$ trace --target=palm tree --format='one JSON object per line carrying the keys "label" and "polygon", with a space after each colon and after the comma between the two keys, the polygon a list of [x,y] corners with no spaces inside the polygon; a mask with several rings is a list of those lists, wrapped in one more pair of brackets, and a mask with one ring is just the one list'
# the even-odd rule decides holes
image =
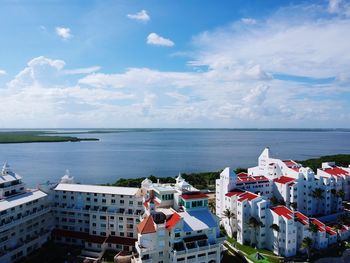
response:
{"label": "palm tree", "polygon": [[333,230],[336,231],[337,235],[337,240],[339,244],[341,240],[340,233],[339,234],[341,227],[341,225],[337,224],[336,224],[331,228],[335,229]]}
{"label": "palm tree", "polygon": [[216,210],[215,202],[209,202],[208,207],[210,211],[214,214],[215,214]]}
{"label": "palm tree", "polygon": [[324,190],[320,188],[315,188],[312,192],[312,197],[316,199],[318,204],[317,205],[317,210],[319,211],[320,200],[324,199],[324,194],[323,196]]}
{"label": "palm tree", "polygon": [[277,224],[273,224],[269,227],[274,231],[276,231],[277,235],[277,252],[279,256],[279,238],[280,228]]}
{"label": "palm tree", "polygon": [[232,222],[231,222],[233,218],[236,218],[235,214],[231,211],[233,210],[231,210],[227,208],[227,209],[223,211],[223,216],[228,219],[229,224],[231,232],[231,238],[233,235],[233,231],[234,233],[233,229]]}
{"label": "palm tree", "polygon": [[297,210],[297,202],[291,202],[290,205],[293,210]]}
{"label": "palm tree", "polygon": [[253,244],[255,244],[256,240],[256,231],[258,227],[262,226],[262,223],[254,217],[250,217],[248,222],[248,226],[254,230],[252,233],[254,233],[254,243],[253,240],[251,237],[251,246],[253,246]]}
{"label": "palm tree", "polygon": [[318,226],[315,224],[311,222],[310,222],[309,226],[309,230],[313,233],[317,233],[318,231]]}
{"label": "palm tree", "polygon": [[310,255],[313,244],[313,240],[309,237],[305,237],[302,241],[301,248],[305,249],[307,251],[308,261],[310,260]]}
{"label": "palm tree", "polygon": [[279,200],[274,196],[273,195],[270,199],[271,204],[274,206],[278,205]]}
{"label": "palm tree", "polygon": [[337,191],[336,193],[336,197],[343,199],[341,200],[345,199],[345,194],[344,190],[340,189],[342,190]]}

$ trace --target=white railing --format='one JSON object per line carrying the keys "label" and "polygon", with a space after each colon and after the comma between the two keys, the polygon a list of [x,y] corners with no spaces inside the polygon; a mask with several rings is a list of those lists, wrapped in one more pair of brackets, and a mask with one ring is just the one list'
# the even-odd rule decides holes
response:
{"label": "white railing", "polygon": [[30,212],[29,214],[23,215],[19,218],[20,219],[15,218],[11,221],[8,223],[4,223],[4,224],[0,226],[0,232],[4,231],[5,229],[13,227],[31,219],[34,218],[41,216],[46,213],[47,213],[52,209],[49,207],[48,207],[41,209],[37,209],[36,212]]}

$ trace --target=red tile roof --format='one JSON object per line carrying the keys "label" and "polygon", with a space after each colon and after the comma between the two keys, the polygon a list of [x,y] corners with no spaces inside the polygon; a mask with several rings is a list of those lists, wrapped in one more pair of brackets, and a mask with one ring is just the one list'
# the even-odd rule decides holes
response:
{"label": "red tile roof", "polygon": [[300,212],[296,212],[294,213],[298,221],[304,225],[307,225],[308,224],[308,220],[309,218],[301,213]]}
{"label": "red tile roof", "polygon": [[240,176],[242,177],[238,177],[238,182],[259,182],[264,181],[268,182],[268,179],[264,176]]}
{"label": "red tile roof", "polygon": [[295,171],[299,171],[300,165],[294,161],[292,160],[284,160],[283,163],[285,163],[287,167]]}
{"label": "red tile roof", "polygon": [[246,174],[248,173],[242,172],[238,174],[237,173],[237,177],[247,177],[250,175]]}
{"label": "red tile roof", "polygon": [[181,216],[177,213],[175,212],[174,214],[170,216],[170,217],[166,222],[166,227],[169,231],[172,230],[173,227],[181,220]]}
{"label": "red tile roof", "polygon": [[197,199],[209,198],[208,197],[206,194],[198,193],[194,193],[196,194],[182,194],[181,197],[186,200]]}
{"label": "red tile roof", "polygon": [[[148,208],[149,202],[150,204],[150,199],[146,201],[143,203],[143,204],[145,208]],[[155,206],[159,206],[161,204],[159,202],[154,199]]]}
{"label": "red tile roof", "polygon": [[293,218],[293,212],[286,207],[284,206],[277,206],[270,209],[276,213],[276,214],[285,218],[289,220]]}
{"label": "red tile roof", "polygon": [[286,184],[293,182],[297,179],[294,178],[285,176],[282,176],[278,178],[273,180],[275,183]]}
{"label": "red tile roof", "polygon": [[145,234],[151,233],[155,233],[156,231],[155,223],[154,222],[152,216],[148,216],[144,218],[137,226],[138,233]]}
{"label": "red tile roof", "polygon": [[255,194],[250,192],[245,192],[244,194],[240,195],[240,199],[237,201],[241,202],[245,200],[251,201],[252,200],[258,197],[259,196]]}
{"label": "red tile roof", "polygon": [[339,167],[331,167],[333,168],[329,168],[323,169],[325,172],[331,175],[336,176],[338,177],[342,175],[349,176],[349,173],[345,170]]}
{"label": "red tile roof", "polygon": [[318,220],[314,218],[313,218],[311,219],[310,219],[312,223],[316,225],[317,227],[318,225],[318,229],[320,232],[324,232],[326,231],[325,226],[325,224],[324,224]]}
{"label": "red tile roof", "polygon": [[326,232],[331,235],[336,235],[337,234],[336,231],[334,231],[331,227],[327,226],[326,227]]}
{"label": "red tile roof", "polygon": [[225,194],[225,196],[229,197],[236,196],[236,195],[239,196],[245,192],[239,189],[235,189]]}

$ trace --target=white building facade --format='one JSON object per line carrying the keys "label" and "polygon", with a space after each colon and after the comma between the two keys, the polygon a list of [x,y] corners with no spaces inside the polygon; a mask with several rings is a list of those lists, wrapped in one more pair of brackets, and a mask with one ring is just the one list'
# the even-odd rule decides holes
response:
{"label": "white building facade", "polygon": [[32,252],[40,247],[49,240],[52,228],[52,221],[51,208],[49,202],[48,196],[45,192],[38,190],[26,189],[21,176],[11,171],[9,165],[5,164],[2,169],[0,175],[0,263],[6,263],[13,262],[25,257]]}
{"label": "white building facade", "polygon": [[138,239],[136,243],[136,250],[139,255],[132,260],[136,263],[157,263],[184,262],[182,263],[196,262],[211,263],[220,262],[221,258],[222,247],[225,237],[220,233],[219,224],[219,219],[208,210],[208,196],[199,192],[179,176],[175,185],[154,184],[147,179],[143,182],[142,187],[146,193],[144,197],[145,213],[140,224],[138,226]]}
{"label": "white building facade", "polygon": [[[258,160],[258,166],[249,168],[247,173],[236,174],[229,168],[224,169],[216,183],[216,215],[221,218],[221,223],[229,235],[235,234],[238,242],[242,244],[249,244],[256,247],[268,249],[281,256],[290,257],[295,255],[299,252],[303,252],[301,248],[302,240],[306,237],[311,237],[314,241],[313,246],[317,249],[322,249],[337,242],[337,238],[346,239],[349,235],[349,226],[344,226],[338,232],[313,217],[315,215],[328,215],[342,212],[342,195],[340,190],[344,191],[345,197],[349,197],[349,168],[338,167],[331,163],[324,163],[316,174],[309,168],[305,168],[292,160],[271,159],[269,149],[264,149]],[[246,182],[254,182],[253,187],[248,184],[242,184],[242,179]],[[234,215],[227,219],[227,210]],[[310,229],[310,225],[316,226]],[[272,203],[272,198],[276,203]]]}
{"label": "white building facade", "polygon": [[84,257],[97,259],[101,258],[106,249],[111,249],[117,251],[133,251],[137,236],[137,231],[136,227],[139,222],[140,216],[143,211],[142,197],[140,188],[120,187],[89,185],[75,184],[72,178],[66,175],[54,189],[53,208],[55,227],[53,231],[53,237],[56,242],[67,244],[78,245],[83,247],[82,256]]}

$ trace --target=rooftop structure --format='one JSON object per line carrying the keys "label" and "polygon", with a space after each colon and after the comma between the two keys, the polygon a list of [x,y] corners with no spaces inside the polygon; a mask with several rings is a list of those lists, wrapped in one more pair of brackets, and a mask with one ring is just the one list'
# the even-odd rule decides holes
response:
{"label": "rooftop structure", "polygon": [[133,262],[137,263],[146,262],[179,262],[193,260],[190,262],[220,262],[223,241],[226,238],[220,234],[218,218],[209,211],[208,206],[208,196],[200,192],[189,184],[179,175],[175,185],[152,183],[147,179],[142,183],[142,187],[146,192],[144,199],[145,213],[141,222],[138,226],[138,239],[136,243],[136,248],[138,255],[133,258]]}

